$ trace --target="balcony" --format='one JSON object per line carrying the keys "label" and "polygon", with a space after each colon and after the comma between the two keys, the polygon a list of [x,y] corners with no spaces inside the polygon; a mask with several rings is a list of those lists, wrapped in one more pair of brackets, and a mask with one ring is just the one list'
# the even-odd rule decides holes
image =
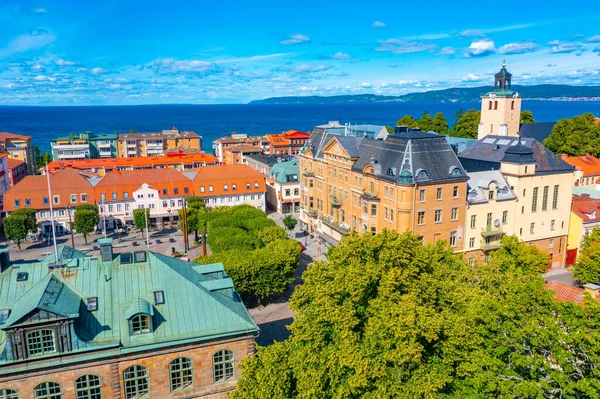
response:
{"label": "balcony", "polygon": [[63,159],[77,160],[78,159],[86,159],[88,155],[84,154],[60,154],[59,153],[58,158],[62,160]]}
{"label": "balcony", "polygon": [[501,226],[488,225],[487,227],[483,228],[482,227],[481,235],[484,237],[502,236],[505,234],[502,230]]}
{"label": "balcony", "polygon": [[303,174],[303,176],[308,177],[314,177],[314,172],[312,171],[304,171]]}
{"label": "balcony", "polygon": [[318,214],[316,210],[312,209],[312,208],[307,210],[306,207],[304,210],[305,214],[314,219],[316,219],[318,216]]}
{"label": "balcony", "polygon": [[364,190],[362,194],[361,193],[361,198],[367,201],[378,201],[380,200],[378,194],[376,193]]}
{"label": "balcony", "polygon": [[336,207],[340,207],[342,204],[342,199],[343,198],[332,195],[330,197],[330,202],[332,206]]}
{"label": "balcony", "polygon": [[111,143],[100,143],[99,145],[98,143],[98,148],[111,148]]}
{"label": "balcony", "polygon": [[495,250],[499,249],[502,246],[499,240],[489,241],[484,240],[486,239],[482,239],[481,242],[481,250],[486,251]]}
{"label": "balcony", "polygon": [[52,148],[58,150],[89,150],[89,144],[65,144],[63,145],[56,144],[52,145]]}
{"label": "balcony", "polygon": [[335,230],[341,234],[346,235],[350,234],[350,228],[343,224],[337,222],[333,219],[331,217],[325,216],[324,215],[319,217],[323,224]]}

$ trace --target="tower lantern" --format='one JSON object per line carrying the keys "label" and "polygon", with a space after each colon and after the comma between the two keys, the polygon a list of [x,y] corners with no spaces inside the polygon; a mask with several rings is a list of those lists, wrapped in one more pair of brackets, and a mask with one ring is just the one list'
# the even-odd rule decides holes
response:
{"label": "tower lantern", "polygon": [[494,89],[495,91],[510,90],[511,88],[511,80],[512,74],[506,70],[506,60],[503,60],[502,68],[499,72],[495,74],[495,82]]}

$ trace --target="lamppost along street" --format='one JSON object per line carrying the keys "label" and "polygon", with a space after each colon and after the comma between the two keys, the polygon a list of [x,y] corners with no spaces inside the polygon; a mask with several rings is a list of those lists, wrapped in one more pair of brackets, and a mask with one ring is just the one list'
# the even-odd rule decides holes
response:
{"label": "lamppost along street", "polygon": [[71,212],[73,208],[69,204],[66,208],[69,216],[69,226],[70,234],[71,238],[72,248],[75,249],[74,236],[72,219],[72,215]]}

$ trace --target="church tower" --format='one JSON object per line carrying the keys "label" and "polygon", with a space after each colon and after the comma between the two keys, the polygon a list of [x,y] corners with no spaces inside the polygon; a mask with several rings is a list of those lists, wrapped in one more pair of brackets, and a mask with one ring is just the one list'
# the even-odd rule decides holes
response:
{"label": "church tower", "polygon": [[478,132],[478,139],[481,139],[489,135],[510,136],[515,137],[519,136],[521,101],[522,99],[517,92],[511,89],[511,82],[512,74],[506,70],[506,63],[504,62],[500,71],[495,76],[494,90],[482,96],[481,117]]}

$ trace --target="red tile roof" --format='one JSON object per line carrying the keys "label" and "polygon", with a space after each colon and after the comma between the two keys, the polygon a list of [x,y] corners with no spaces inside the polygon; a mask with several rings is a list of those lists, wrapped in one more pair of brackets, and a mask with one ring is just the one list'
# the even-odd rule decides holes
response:
{"label": "red tile roof", "polygon": [[271,144],[271,146],[290,146],[290,139],[302,139],[307,140],[311,137],[309,133],[304,133],[294,130],[290,130],[279,134],[270,134],[266,135],[266,136]]}
{"label": "red tile roof", "polygon": [[[191,179],[181,172],[175,169],[168,168],[166,169],[145,169],[122,171],[116,170],[108,173],[95,187],[95,198],[96,202],[101,202],[101,194],[105,194],[105,201],[108,202],[112,201],[112,193],[117,193],[117,199],[121,201],[125,199],[123,193],[127,192],[130,200],[133,200],[133,193],[144,183],[157,190],[159,197],[168,197],[190,195],[193,193]],[[187,186],[188,192],[184,192]],[[178,194],[174,193],[177,188]],[[167,190],[165,195],[163,190]]]}
{"label": "red tile roof", "polygon": [[584,223],[587,222],[600,220],[600,199],[591,198],[588,194],[583,194],[581,195],[573,195],[572,198],[571,211],[581,218]]}
{"label": "red tile roof", "polygon": [[566,162],[574,166],[579,169],[583,170],[585,176],[589,175],[591,176],[596,175],[600,175],[600,159],[597,158],[588,154],[583,156],[575,157],[570,157],[563,154],[562,159]]}
{"label": "red tile roof", "polygon": [[[10,169],[14,169],[20,166],[25,164],[25,162],[24,161],[12,158],[8,158],[7,160],[8,168]],[[1,154],[4,155],[6,154]]]}
{"label": "red tile roof", "polygon": [[583,294],[584,290],[580,288],[574,287],[557,281],[553,281],[545,284],[545,289],[556,292],[555,300],[560,301],[566,301],[580,304],[583,303]]}
{"label": "red tile roof", "polygon": [[6,132],[0,132],[0,140],[10,139],[12,138],[26,140],[31,140],[32,138],[33,137],[23,135]]}
{"label": "red tile roof", "polygon": [[159,165],[186,165],[198,163],[210,164],[217,163],[217,159],[214,155],[202,153],[203,154],[180,154],[176,153],[163,156],[147,157],[113,158],[86,159],[84,160],[73,160],[53,161],[48,164],[49,169],[61,169],[65,167],[72,167],[78,169],[99,169],[106,168],[111,169],[119,167],[151,167]]}
{"label": "red tile roof", "polygon": [[[196,196],[212,196],[257,193],[264,193],[266,190],[265,180],[264,176],[257,171],[246,165],[235,164],[233,165],[225,165],[207,166],[200,168],[194,170],[198,172],[194,178],[194,191]],[[228,190],[223,189],[226,183],[228,186]],[[213,186],[213,191],[209,191],[209,186]],[[236,190],[232,189],[235,184]],[[203,185],[204,191],[200,190]],[[258,187],[255,186],[258,182]]]}

